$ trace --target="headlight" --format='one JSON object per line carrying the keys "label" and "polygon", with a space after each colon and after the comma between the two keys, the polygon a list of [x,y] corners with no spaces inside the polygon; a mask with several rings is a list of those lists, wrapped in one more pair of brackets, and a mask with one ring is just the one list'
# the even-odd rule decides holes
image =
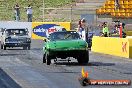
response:
{"label": "headlight", "polygon": [[86,48],[88,48],[88,44],[87,43]]}
{"label": "headlight", "polygon": [[27,42],[30,42],[32,40],[29,38],[27,38]]}
{"label": "headlight", "polygon": [[7,38],[6,37],[5,42],[8,42],[10,40]]}

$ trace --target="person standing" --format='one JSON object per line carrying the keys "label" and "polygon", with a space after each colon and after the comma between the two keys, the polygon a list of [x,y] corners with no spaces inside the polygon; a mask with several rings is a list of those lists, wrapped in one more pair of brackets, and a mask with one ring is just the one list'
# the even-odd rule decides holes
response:
{"label": "person standing", "polygon": [[86,20],[84,18],[80,20],[79,19],[78,27],[78,31],[80,35],[83,40],[87,41],[88,33],[88,28],[86,24]]}
{"label": "person standing", "polygon": [[18,4],[18,3],[14,6],[15,16],[15,20],[18,21],[20,20],[20,8]]}
{"label": "person standing", "polygon": [[81,38],[82,36],[82,24],[81,19],[79,19],[78,26],[78,30],[77,30]]}
{"label": "person standing", "polygon": [[115,0],[115,9],[119,9],[120,7],[119,0]]}
{"label": "person standing", "polygon": [[28,20],[28,22],[32,22],[32,12],[33,14],[32,8],[29,4],[28,7],[26,7],[27,16]]}
{"label": "person standing", "polygon": [[109,30],[106,22],[104,22],[103,27],[103,33],[104,37],[108,37],[109,35]]}

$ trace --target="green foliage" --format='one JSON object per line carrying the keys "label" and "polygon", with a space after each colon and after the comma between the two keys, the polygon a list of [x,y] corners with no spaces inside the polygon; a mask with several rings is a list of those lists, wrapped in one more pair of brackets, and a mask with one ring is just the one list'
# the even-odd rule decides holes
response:
{"label": "green foliage", "polygon": [[[21,21],[27,21],[27,14],[26,14],[26,9],[23,8],[28,6],[29,4],[33,7],[33,21],[42,21],[42,15],[43,15],[42,8],[43,8],[43,0],[5,0],[5,2],[2,2],[0,3],[0,7],[3,5],[5,5],[3,6],[6,11],[4,13],[1,14],[1,13],[0,13],[0,20],[14,20],[14,9],[13,8],[16,3],[18,3],[20,7],[20,17],[21,17]],[[49,8],[49,7],[60,7],[70,3],[69,4],[73,2],[73,0],[44,0],[44,4],[46,8]],[[4,9],[0,8],[0,12]]]}
{"label": "green foliage", "polygon": [[68,4],[72,2],[72,0],[45,0],[45,6],[48,7],[55,7],[62,6],[66,4]]}

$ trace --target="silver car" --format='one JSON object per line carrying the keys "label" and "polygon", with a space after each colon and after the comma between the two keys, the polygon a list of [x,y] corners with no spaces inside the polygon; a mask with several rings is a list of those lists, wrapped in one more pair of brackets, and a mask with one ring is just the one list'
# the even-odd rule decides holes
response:
{"label": "silver car", "polygon": [[2,31],[1,42],[1,49],[7,50],[6,49],[8,46],[9,48],[12,47],[23,47],[24,50],[28,49],[29,51],[30,49],[31,39],[29,35],[28,34],[28,29],[13,28],[11,29],[5,29],[3,33]]}

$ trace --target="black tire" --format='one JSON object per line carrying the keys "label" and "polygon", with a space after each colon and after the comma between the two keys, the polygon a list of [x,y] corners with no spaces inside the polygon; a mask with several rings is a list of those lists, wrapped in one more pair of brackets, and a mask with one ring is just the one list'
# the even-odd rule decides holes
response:
{"label": "black tire", "polygon": [[3,44],[3,49],[6,50],[6,46],[4,45]]}
{"label": "black tire", "polygon": [[27,47],[25,46],[23,46],[23,50],[27,50]]}
{"label": "black tire", "polygon": [[43,63],[46,63],[45,53],[44,55],[43,53]]}
{"label": "black tire", "polygon": [[51,63],[51,59],[47,59],[47,63],[45,64],[50,65]]}
{"label": "black tire", "polygon": [[1,43],[1,49],[3,49],[3,45]]}
{"label": "black tire", "polygon": [[30,43],[27,48],[28,48],[29,51],[31,48]]}
{"label": "black tire", "polygon": [[45,56],[47,66],[48,65],[52,64],[51,63],[51,56],[50,55],[46,53]]}
{"label": "black tire", "polygon": [[80,54],[77,58],[77,60],[79,64],[87,64],[89,61],[89,51],[84,52],[86,53]]}

